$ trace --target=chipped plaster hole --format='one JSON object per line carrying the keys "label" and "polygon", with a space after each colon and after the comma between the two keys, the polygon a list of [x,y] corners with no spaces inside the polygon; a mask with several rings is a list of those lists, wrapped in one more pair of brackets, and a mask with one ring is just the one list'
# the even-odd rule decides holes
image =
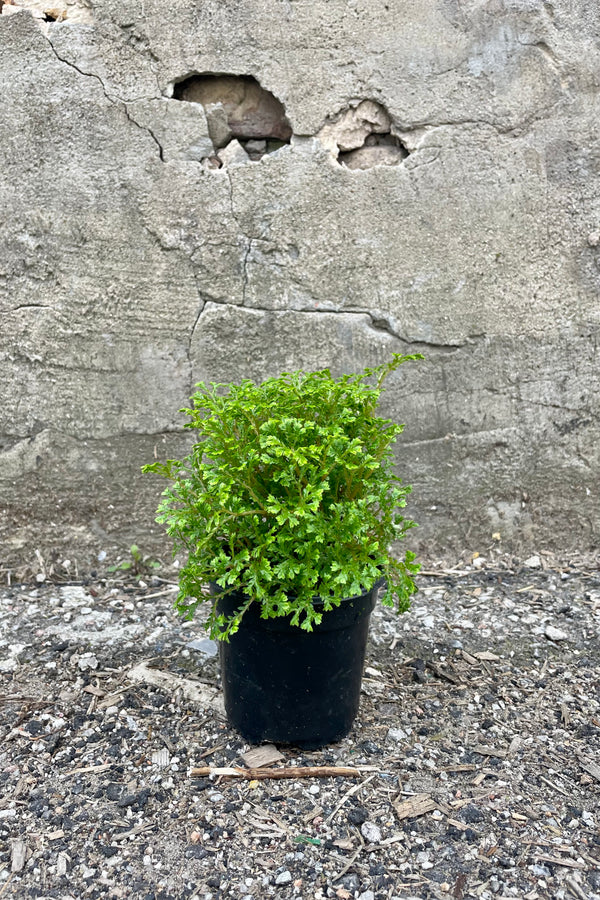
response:
{"label": "chipped plaster hole", "polygon": [[262,87],[256,79],[251,76],[206,73],[191,76],[175,84],[173,94],[174,99],[201,104],[204,108],[207,118],[208,130],[216,152],[215,165],[225,165],[233,161],[258,160],[266,154],[274,152],[290,142],[292,130],[283,105],[272,93]]}
{"label": "chipped plaster hole", "polygon": [[51,0],[0,0],[0,14],[9,15],[26,8],[44,31],[46,23],[62,22],[66,21],[79,24],[92,24],[91,0],[61,0],[53,4]]}
{"label": "chipped plaster hole", "polygon": [[409,155],[409,151],[399,137],[393,133],[391,119],[386,109],[375,101],[365,100],[339,114],[334,120],[325,124],[317,136],[320,141],[332,154],[339,164],[352,169],[363,169],[384,165],[398,165]]}
{"label": "chipped plaster hole", "polygon": [[379,165],[397,165],[410,154],[399,138],[389,133],[373,134],[368,135],[362,147],[348,151],[340,152],[338,156],[338,162],[351,169],[364,169]]}

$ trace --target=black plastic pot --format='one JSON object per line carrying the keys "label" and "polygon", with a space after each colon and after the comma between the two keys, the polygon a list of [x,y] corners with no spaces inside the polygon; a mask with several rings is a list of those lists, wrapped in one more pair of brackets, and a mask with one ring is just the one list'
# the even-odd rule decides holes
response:
{"label": "black plastic pot", "polygon": [[[219,642],[223,690],[226,712],[231,725],[250,743],[270,742],[291,744],[306,749],[315,749],[340,740],[350,731],[358,710],[361,683],[370,618],[382,580],[365,594],[344,600],[338,607],[324,613],[321,624],[308,633],[290,623],[290,617],[261,619],[259,604],[252,604],[243,617],[239,631],[226,642]],[[218,611],[229,617],[246,599],[239,593],[217,598]],[[211,584],[211,592],[218,595],[219,587]]]}

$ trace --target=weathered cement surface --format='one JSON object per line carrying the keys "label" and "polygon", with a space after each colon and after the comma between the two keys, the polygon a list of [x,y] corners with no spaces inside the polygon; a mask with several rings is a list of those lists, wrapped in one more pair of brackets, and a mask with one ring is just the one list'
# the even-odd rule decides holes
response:
{"label": "weathered cement surface", "polygon": [[[380,363],[393,351],[424,351],[426,363],[399,371],[388,392],[384,408],[408,424],[398,454],[401,475],[415,487],[411,513],[422,524],[414,539],[425,552],[436,547],[481,549],[499,533],[505,545],[593,548],[599,533],[600,140],[598,135],[600,50],[594,0],[386,3],[375,0],[259,0],[170,5],[166,28],[164,3],[96,1],[69,5],[64,21],[44,22],[40,14],[4,6],[0,21],[1,138],[0,241],[1,366],[0,495],[2,506],[0,562],[29,559],[36,547],[83,558],[113,544],[155,545],[160,532],[152,516],[161,485],[138,470],[156,455],[178,455],[190,444],[178,412],[198,380],[261,379],[285,369],[329,366],[337,372]],[[250,75],[282,102],[293,133],[291,143],[254,161],[230,145],[216,158],[203,106],[173,98],[174,84],[197,73]],[[388,112],[391,133],[406,149],[394,163],[353,170],[341,165],[331,135],[347,127],[349,111],[367,99]]]}

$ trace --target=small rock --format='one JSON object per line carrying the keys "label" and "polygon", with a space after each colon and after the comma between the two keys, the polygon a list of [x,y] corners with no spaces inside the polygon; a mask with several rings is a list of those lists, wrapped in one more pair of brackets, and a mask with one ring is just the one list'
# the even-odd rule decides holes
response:
{"label": "small rock", "polygon": [[432,615],[427,615],[422,619],[421,623],[424,628],[429,629],[434,628],[435,624],[435,617]]}
{"label": "small rock", "polygon": [[529,568],[541,568],[541,560],[538,555],[534,555],[524,561],[524,565]]}
{"label": "small rock", "polygon": [[487,561],[486,557],[478,556],[472,560],[472,564],[474,568],[479,569],[484,567]]}
{"label": "small rock", "polygon": [[109,782],[106,787],[106,795],[108,800],[113,801],[117,801],[121,798],[125,791],[125,786],[121,783]]}
{"label": "small rock", "polygon": [[568,640],[568,634],[563,630],[551,625],[547,625],[544,632],[545,636],[550,640],[558,642],[559,641],[564,641]]}
{"label": "small rock", "polygon": [[217,156],[218,156],[224,166],[237,165],[249,162],[250,158],[240,143],[235,138],[224,148],[218,152]]}
{"label": "small rock", "polygon": [[432,868],[434,864],[430,861],[429,855],[427,851],[422,851],[416,854],[416,859],[421,868],[425,870]]}
{"label": "small rock", "polygon": [[408,735],[403,729],[399,728],[389,728],[387,735],[387,739],[398,742],[403,741],[408,739]]}
{"label": "small rock", "polygon": [[348,821],[352,824],[357,826],[361,825],[366,822],[368,815],[367,811],[361,807],[356,807],[349,810],[347,815]]}
{"label": "small rock", "polygon": [[98,661],[94,654],[88,653],[81,656],[78,661],[78,666],[81,671],[92,670],[96,670],[98,667]]}
{"label": "small rock", "polygon": [[374,896],[374,892],[370,890],[366,890],[360,894],[358,900],[374,900],[375,894]]}
{"label": "small rock", "polygon": [[215,148],[216,149],[224,148],[230,141],[232,137],[232,133],[227,118],[227,113],[222,103],[209,103],[204,106],[206,116],[209,134]]}
{"label": "small rock", "polygon": [[245,148],[251,159],[258,160],[266,153],[267,147],[267,142],[264,140],[255,140],[257,139],[247,141]]}
{"label": "small rock", "polygon": [[61,851],[58,855],[56,866],[56,872],[57,876],[61,877],[67,874],[68,868],[69,856],[65,853]]}
{"label": "small rock", "polygon": [[551,876],[550,870],[546,866],[534,864],[528,866],[529,872],[530,870],[534,876],[539,877],[546,878]]}
{"label": "small rock", "polygon": [[382,838],[381,830],[376,824],[368,821],[365,821],[361,826],[361,832],[364,838],[371,843],[379,843]]}
{"label": "small rock", "polygon": [[360,885],[360,881],[359,877],[355,874],[350,874],[344,876],[341,880],[341,884],[345,889],[354,893],[359,889]]}
{"label": "small rock", "polygon": [[198,651],[208,658],[216,656],[218,652],[217,642],[206,638],[199,638],[201,639],[196,639],[186,644],[186,648]]}
{"label": "small rock", "polygon": [[461,816],[462,820],[466,823],[471,824],[479,822],[485,818],[483,814],[474,804],[468,804],[463,808]]}
{"label": "small rock", "polygon": [[275,882],[276,885],[281,885],[289,883],[292,881],[292,877],[291,873],[287,870],[285,870],[276,877]]}

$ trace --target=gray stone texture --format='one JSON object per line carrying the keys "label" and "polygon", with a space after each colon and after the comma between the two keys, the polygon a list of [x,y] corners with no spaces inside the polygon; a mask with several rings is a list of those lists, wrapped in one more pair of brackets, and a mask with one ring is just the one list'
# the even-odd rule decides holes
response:
{"label": "gray stone texture", "polygon": [[[26,562],[37,549],[89,561],[101,549],[136,542],[145,549],[165,547],[153,515],[162,484],[138,471],[145,461],[184,453],[191,440],[178,413],[198,380],[262,379],[286,369],[326,367],[340,373],[383,362],[394,351],[425,353],[427,362],[403,367],[390,382],[383,409],[408,424],[398,449],[399,473],[415,487],[410,511],[421,524],[412,541],[423,552],[486,548],[498,533],[505,548],[593,549],[599,532],[600,138],[600,29],[595,0],[473,0],[424,3],[372,0],[207,0],[201,4],[99,0],[51,5],[67,16],[45,22],[41,3],[3,5],[0,20],[1,145],[0,340],[0,565]],[[232,117],[196,102],[174,99],[175,84],[198,73],[250,76],[282,103],[293,133],[290,144],[260,156],[227,139]],[[356,169],[342,163],[339,153],[354,155]]]}

